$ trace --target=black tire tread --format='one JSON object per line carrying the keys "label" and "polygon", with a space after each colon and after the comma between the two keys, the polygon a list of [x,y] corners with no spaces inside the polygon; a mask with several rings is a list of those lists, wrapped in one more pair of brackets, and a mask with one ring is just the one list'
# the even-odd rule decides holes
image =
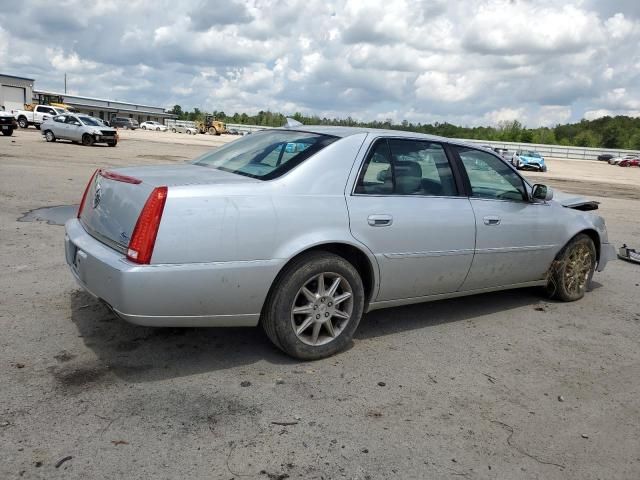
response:
{"label": "black tire tread", "polygon": [[[359,273],[351,263],[342,257],[325,251],[317,250],[300,256],[286,266],[278,276],[266,300],[260,323],[268,337],[277,347],[289,355],[302,360],[314,360],[332,355],[343,349],[349,341],[358,324],[363,313],[364,305],[364,289]],[[351,319],[351,323],[348,329],[353,330],[349,333],[342,332],[345,337],[339,337],[335,340],[318,351],[310,351],[311,347],[298,348],[296,345],[292,345],[279,335],[278,328],[279,317],[276,311],[282,296],[288,296],[292,285],[287,285],[293,275],[301,269],[322,262],[331,262],[350,273],[356,281],[356,285],[351,285],[354,292],[354,309],[355,317]],[[290,320],[286,318],[287,325]]]}
{"label": "black tire tread", "polygon": [[549,282],[547,290],[551,298],[566,302],[571,302],[581,299],[584,295],[584,290],[579,296],[570,295],[564,287],[563,275],[564,271],[562,263],[566,258],[571,248],[580,243],[586,243],[592,252],[593,258],[593,263],[591,272],[585,288],[585,291],[589,289],[591,278],[595,269],[596,259],[596,249],[592,238],[582,232],[572,238],[563,248],[556,257],[550,268],[549,277]]}

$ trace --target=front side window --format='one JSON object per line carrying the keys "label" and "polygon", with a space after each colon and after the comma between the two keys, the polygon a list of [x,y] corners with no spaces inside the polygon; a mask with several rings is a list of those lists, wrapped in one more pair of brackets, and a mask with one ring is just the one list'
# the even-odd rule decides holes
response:
{"label": "front side window", "polygon": [[242,138],[227,144],[194,160],[193,164],[225,171],[263,180],[269,180],[278,177],[287,172],[338,139],[333,136],[286,130],[265,130]]}
{"label": "front side window", "polygon": [[66,122],[67,124],[80,125],[80,123],[76,117],[72,116],[67,116],[66,118]]}
{"label": "front side window", "polygon": [[380,195],[384,194],[429,196],[455,196],[458,192],[450,165],[442,145],[429,141],[401,139],[390,139],[386,140],[378,140],[369,154],[355,191],[356,193]]}
{"label": "front side window", "polygon": [[85,116],[81,116],[83,117],[79,117],[83,124],[89,126],[99,126],[100,124],[97,120],[91,117]]}
{"label": "front side window", "polygon": [[527,195],[523,180],[503,161],[491,154],[467,147],[454,146],[460,157],[467,173],[471,188],[471,197],[503,200],[526,201]]}

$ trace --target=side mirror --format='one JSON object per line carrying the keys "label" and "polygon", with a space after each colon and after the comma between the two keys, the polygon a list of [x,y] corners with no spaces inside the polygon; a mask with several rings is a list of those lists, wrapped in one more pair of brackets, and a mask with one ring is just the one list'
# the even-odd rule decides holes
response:
{"label": "side mirror", "polygon": [[535,200],[548,201],[553,198],[553,192],[552,188],[542,184],[534,184],[532,190],[532,198]]}

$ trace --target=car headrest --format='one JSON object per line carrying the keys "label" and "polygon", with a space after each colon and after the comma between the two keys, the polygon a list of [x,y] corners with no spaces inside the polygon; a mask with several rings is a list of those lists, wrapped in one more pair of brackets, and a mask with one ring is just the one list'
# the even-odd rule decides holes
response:
{"label": "car headrest", "polygon": [[420,192],[422,188],[422,169],[418,162],[415,161],[395,160],[395,176],[397,193],[402,194],[411,194]]}

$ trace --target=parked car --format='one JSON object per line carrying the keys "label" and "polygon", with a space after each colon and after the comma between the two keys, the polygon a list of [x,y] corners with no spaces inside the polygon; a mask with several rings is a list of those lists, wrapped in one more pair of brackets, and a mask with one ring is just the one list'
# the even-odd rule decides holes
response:
{"label": "parked car", "polygon": [[521,151],[519,150],[514,153],[510,162],[518,169],[529,170],[535,170],[543,172],[548,171],[543,157],[538,152],[532,151]]}
{"label": "parked car", "polygon": [[198,133],[198,129],[196,127],[181,125],[176,124],[171,127],[171,131],[174,133],[185,133],[193,135],[195,135]]}
{"label": "parked car", "polygon": [[48,118],[68,112],[65,109],[48,105],[35,105],[32,110],[12,110],[12,113],[20,128],[28,128],[28,126],[32,125],[39,129],[40,129],[42,123]]}
{"label": "parked car", "polygon": [[[120,168],[96,171],[88,183],[76,217],[66,222],[66,259],[72,273],[82,287],[108,304],[118,316],[136,324],[158,326],[262,326],[275,345],[299,359],[316,359],[336,353],[348,346],[364,311],[519,287],[546,286],[550,295],[565,302],[583,298],[595,270],[601,271],[616,253],[607,236],[604,220],[595,214],[566,207],[564,203],[579,208],[583,200],[555,194],[546,185],[532,185],[507,163],[491,152],[455,140],[407,132],[344,127],[300,126],[294,130],[274,129],[252,133],[202,155],[191,164]],[[487,165],[483,170],[473,168],[477,161]]]}
{"label": "parked car", "polygon": [[111,121],[112,127],[117,128],[129,129],[134,130],[139,128],[138,121],[134,119],[125,117],[113,117]]}
{"label": "parked car", "polygon": [[3,108],[0,112],[0,129],[3,135],[8,136],[13,135],[14,130],[18,128],[17,121],[11,113],[7,112]]}
{"label": "parked car", "polygon": [[622,161],[627,160],[631,160],[635,159],[640,158],[638,155],[632,154],[627,154],[629,155],[621,156],[617,156],[612,158],[607,161],[611,165],[619,165]]}
{"label": "parked car", "polygon": [[615,156],[611,154],[601,154],[597,156],[597,160],[600,161],[608,161]]}
{"label": "parked car", "polygon": [[509,161],[510,160],[512,156],[511,152],[507,149],[501,148],[493,148],[493,151],[497,153],[500,157],[507,161]]}
{"label": "parked car", "polygon": [[86,115],[64,114],[45,120],[41,127],[41,131],[47,142],[54,142],[59,139],[70,140],[74,142],[81,142],[83,145],[90,146],[96,143],[105,143],[111,147],[115,147],[118,141],[117,132],[114,128],[104,126],[100,120]]}
{"label": "parked car", "polygon": [[619,166],[624,167],[640,166],[640,158],[630,158],[622,160],[619,164]]}
{"label": "parked car", "polygon": [[147,130],[163,131],[167,131],[168,127],[167,126],[154,121],[145,121],[140,124],[140,128]]}

